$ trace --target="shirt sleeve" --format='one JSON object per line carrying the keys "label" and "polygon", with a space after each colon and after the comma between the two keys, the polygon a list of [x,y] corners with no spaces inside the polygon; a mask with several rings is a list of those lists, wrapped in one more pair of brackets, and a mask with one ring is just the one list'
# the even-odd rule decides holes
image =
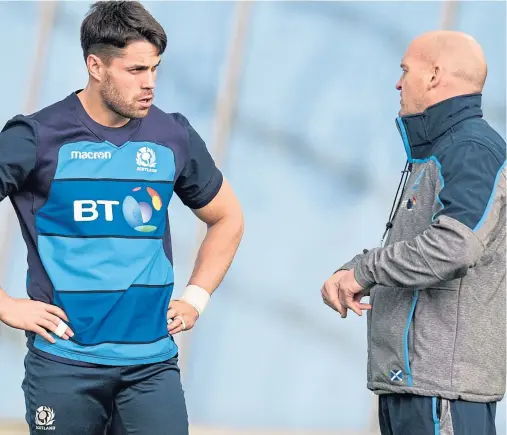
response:
{"label": "shirt sleeve", "polygon": [[218,169],[203,140],[183,115],[177,114],[176,119],[186,130],[188,134],[188,153],[186,162],[182,171],[175,182],[174,188],[175,192],[185,205],[193,209],[199,209],[209,204],[219,191],[222,185],[223,180],[223,176],[220,170]]}
{"label": "shirt sleeve", "polygon": [[[467,272],[483,255],[485,248],[496,235],[505,203],[505,155],[501,159],[490,151],[486,146],[471,142],[451,145],[439,158],[443,183],[443,187],[439,194],[439,201],[442,208],[435,216],[432,225],[421,234],[410,240],[398,242],[385,247],[372,250],[356,264],[355,275],[357,282],[363,287],[370,287],[376,284],[391,287],[426,288],[443,281],[463,277]],[[459,146],[459,153],[452,151]]]}
{"label": "shirt sleeve", "polygon": [[37,138],[35,121],[22,116],[18,115],[7,122],[0,134],[0,201],[19,190],[34,169],[36,164],[36,146]]}

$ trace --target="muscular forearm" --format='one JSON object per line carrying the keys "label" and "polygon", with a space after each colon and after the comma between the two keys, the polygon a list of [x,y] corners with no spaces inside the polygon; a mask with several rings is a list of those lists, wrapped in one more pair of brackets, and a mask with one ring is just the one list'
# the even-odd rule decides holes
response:
{"label": "muscular forearm", "polygon": [[223,218],[209,226],[205,237],[200,247],[192,274],[188,284],[196,284],[211,293],[219,286],[231,264],[237,250],[243,234],[243,218],[240,212]]}

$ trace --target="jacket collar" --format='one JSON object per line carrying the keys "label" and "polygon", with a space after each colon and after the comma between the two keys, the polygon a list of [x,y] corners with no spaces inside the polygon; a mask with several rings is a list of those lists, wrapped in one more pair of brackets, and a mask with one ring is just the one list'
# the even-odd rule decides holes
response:
{"label": "jacket collar", "polygon": [[428,158],[431,154],[433,142],[457,124],[468,118],[477,117],[482,117],[483,113],[481,107],[482,94],[470,94],[455,97],[445,100],[427,108],[424,112],[417,114],[400,117],[396,118],[396,123],[403,140],[408,159],[411,163],[415,160]]}

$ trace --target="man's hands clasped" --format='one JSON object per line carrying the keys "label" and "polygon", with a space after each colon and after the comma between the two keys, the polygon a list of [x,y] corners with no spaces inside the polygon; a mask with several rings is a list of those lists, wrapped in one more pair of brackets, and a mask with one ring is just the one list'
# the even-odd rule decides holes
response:
{"label": "man's hands clasped", "polygon": [[339,312],[342,318],[346,318],[349,308],[358,315],[362,317],[362,310],[371,310],[371,304],[361,303],[361,299],[365,296],[364,289],[356,282],[354,275],[354,270],[342,270],[337,272],[329,279],[325,282],[321,290],[321,293],[324,303],[336,311]]}

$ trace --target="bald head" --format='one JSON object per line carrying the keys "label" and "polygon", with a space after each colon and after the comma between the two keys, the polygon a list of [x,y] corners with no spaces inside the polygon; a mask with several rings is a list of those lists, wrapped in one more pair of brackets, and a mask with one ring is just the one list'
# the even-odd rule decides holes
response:
{"label": "bald head", "polygon": [[402,68],[405,72],[397,85],[402,97],[402,107],[400,113],[417,113],[422,111],[426,108],[443,100],[459,95],[482,92],[487,74],[487,67],[483,51],[475,39],[465,33],[452,31],[433,31],[421,35],[410,44],[402,61]]}
{"label": "bald head", "polygon": [[456,80],[456,85],[466,87],[475,92],[481,92],[486,79],[487,71],[486,63],[483,52],[480,46],[475,39],[465,33],[452,31],[433,31],[425,34],[414,40],[409,49],[415,50],[423,59],[427,61],[429,67],[440,67],[446,75],[446,81],[451,81]]}

